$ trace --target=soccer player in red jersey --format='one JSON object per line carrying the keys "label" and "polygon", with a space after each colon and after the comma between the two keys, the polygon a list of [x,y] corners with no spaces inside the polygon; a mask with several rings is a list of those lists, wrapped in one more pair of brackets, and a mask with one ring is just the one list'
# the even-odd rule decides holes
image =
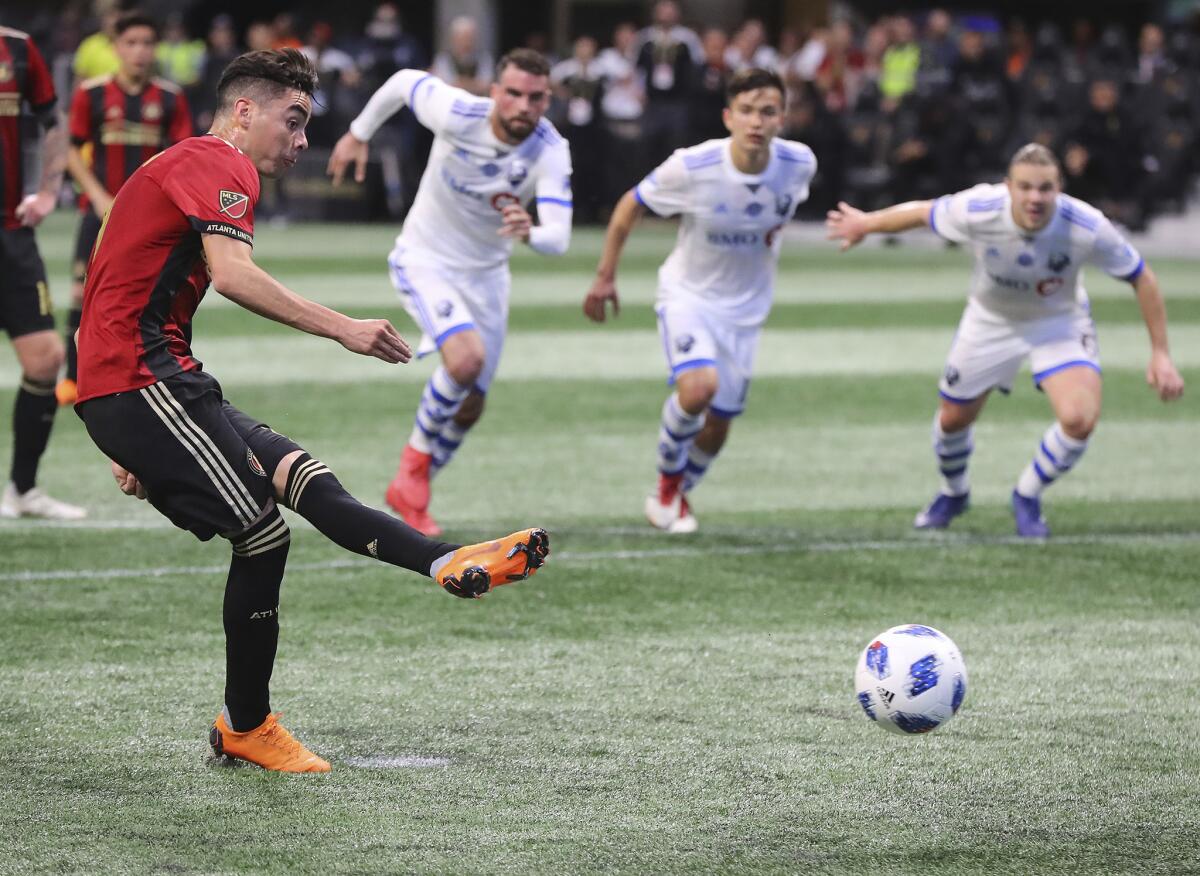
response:
{"label": "soccer player in red jersey", "polygon": [[[54,320],[44,265],[37,248],[34,229],[53,209],[62,179],[66,146],[65,125],[61,125],[53,83],[44,60],[28,34],[0,26],[0,254],[0,329],[8,333],[23,372],[13,411],[13,453],[10,480],[0,495],[0,518],[32,516],[74,520],[86,516],[84,509],[51,498],[35,486],[39,462],[47,445],[56,409],[54,387],[63,356],[62,344],[54,329]],[[24,197],[25,170],[23,161],[29,129],[22,127],[22,118],[32,114],[44,131],[41,175],[37,192]]]}
{"label": "soccer player in red jersey", "polygon": [[234,408],[190,351],[191,319],[210,281],[220,293],[254,312],[389,363],[409,362],[412,350],[386,319],[352,319],[295,294],[254,264],[251,253],[260,175],[277,177],[296,163],[303,149],[317,76],[310,62],[296,49],[251,52],[234,60],[222,74],[212,131],[167,149],[136,171],[119,191],[101,229],[87,274],[80,331],[77,411],[98,447],[112,460],[112,472],[122,492],[146,499],[175,524],[205,541],[219,534],[233,545],[223,610],[227,657],[225,704],[209,733],[214,751],[284,772],[324,772],[330,765],[295,740],[270,711],[269,686],[278,637],[279,593],[291,535],[277,504],[292,508],[342,548],[430,576],[456,597],[479,597],[495,586],[524,578],[541,566],[549,550],[545,530],[531,528],[492,542],[462,547],[431,540],[388,514],[364,506],[348,494],[330,470],[289,439]]}
{"label": "soccer player in red jersey", "polygon": [[72,404],[76,398],[77,359],[73,333],[79,326],[85,269],[102,220],[116,192],[140,165],[164,148],[193,135],[189,106],[180,87],[166,79],[152,77],[159,34],[155,20],[133,11],[123,15],[116,21],[114,48],[121,64],[117,73],[86,80],[77,87],[71,102],[69,120],[70,144],[66,166],[82,192],[79,203],[81,214],[74,250],[72,300],[65,335],[67,373],[57,386],[59,404]]}

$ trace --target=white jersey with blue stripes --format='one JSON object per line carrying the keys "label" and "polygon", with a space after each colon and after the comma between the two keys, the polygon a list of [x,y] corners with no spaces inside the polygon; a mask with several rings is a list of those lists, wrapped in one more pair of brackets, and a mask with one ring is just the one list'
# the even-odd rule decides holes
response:
{"label": "white jersey with blue stripes", "polygon": [[935,200],[929,221],[934,231],[948,240],[971,245],[975,257],[969,296],[993,314],[1017,321],[1029,320],[1087,310],[1088,300],[1081,275],[1084,263],[1093,263],[1112,276],[1129,281],[1135,280],[1145,266],[1138,252],[1097,208],[1066,194],[1059,194],[1050,223],[1036,233],[1017,227],[1012,214],[1011,196],[1005,184],[985,184]]}
{"label": "white jersey with blue stripes", "polygon": [[422,71],[400,70],[376,93],[349,130],[360,139],[367,140],[387,117],[406,104],[420,122],[436,135],[416,198],[396,242],[406,255],[456,270],[488,270],[506,264],[512,250],[512,241],[497,234],[502,225],[502,210],[511,204],[528,205],[536,199],[544,228],[535,228],[531,243],[538,250],[538,233],[550,231],[547,220],[552,213],[557,232],[569,234],[572,201],[570,152],[567,143],[548,120],[542,119],[524,142],[514,145],[503,142],[494,135],[489,117],[494,101],[472,95]]}
{"label": "white jersey with blue stripes", "polygon": [[724,138],[677,151],[635,187],[634,195],[643,206],[661,216],[681,216],[676,245],[659,272],[659,301],[692,298],[730,324],[748,328],[762,325],[770,310],[781,242],[779,233],[792,216],[798,204],[806,200],[817,163],[811,149],[802,143],[778,139],[771,141],[771,157],[762,174],[750,175],[738,171],[732,162],[730,138]]}

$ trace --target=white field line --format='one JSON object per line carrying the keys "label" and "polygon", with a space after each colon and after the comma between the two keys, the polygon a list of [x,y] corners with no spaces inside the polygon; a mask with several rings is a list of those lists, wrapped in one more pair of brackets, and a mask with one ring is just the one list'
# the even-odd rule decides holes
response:
{"label": "white field line", "polygon": [[[910,539],[791,542],[770,545],[692,546],[596,551],[564,551],[551,553],[554,565],[605,561],[622,561],[682,557],[746,556],[783,554],[873,552],[1000,546],[1019,546],[1043,550],[1063,546],[1123,544],[1127,545],[1160,546],[1200,542],[1200,531],[1162,534],[1113,533],[1054,537],[1044,542],[1031,542],[1015,536],[957,536],[945,534]],[[0,583],[66,580],[88,580],[141,577],[161,577],[225,573],[229,564],[200,566],[167,566],[139,568],[78,569],[47,571],[29,571],[0,574]],[[288,568],[293,571],[329,571],[345,569],[363,569],[380,564],[365,559],[346,558],[338,560],[291,564]]]}

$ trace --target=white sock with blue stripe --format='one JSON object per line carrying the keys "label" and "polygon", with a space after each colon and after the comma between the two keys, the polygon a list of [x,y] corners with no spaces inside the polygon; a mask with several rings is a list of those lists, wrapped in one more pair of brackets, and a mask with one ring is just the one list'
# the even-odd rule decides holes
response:
{"label": "white sock with blue stripe", "polygon": [[1017,483],[1017,492],[1021,495],[1029,498],[1040,496],[1043,490],[1072,468],[1084,453],[1088,442],[1070,437],[1062,430],[1061,425],[1056,422],[1045,434],[1033,458],[1023,471]]}
{"label": "white sock with blue stripe", "polygon": [[710,454],[700,449],[693,443],[688,451],[684,471],[684,478],[682,484],[683,492],[690,492],[703,478],[712,462],[716,457],[716,453]]}
{"label": "white sock with blue stripe", "polygon": [[701,430],[705,417],[703,412],[693,415],[684,411],[679,402],[678,393],[673,393],[663,405],[659,434],[658,453],[658,468],[661,473],[670,475],[679,474],[687,463],[689,450],[695,437]]}
{"label": "white sock with blue stripe", "polygon": [[437,437],[433,440],[432,459],[430,470],[431,477],[448,464],[464,439],[467,430],[451,419],[446,424]]}
{"label": "white sock with blue stripe", "polygon": [[470,387],[461,385],[454,381],[443,366],[439,366],[430,377],[422,394],[409,444],[422,453],[434,453],[437,440],[470,391]]}
{"label": "white sock with blue stripe", "polygon": [[939,415],[935,414],[933,426],[933,446],[938,459],[938,465],[942,480],[941,492],[950,496],[962,496],[970,490],[967,471],[969,458],[973,450],[973,425],[956,432],[947,432],[942,429]]}

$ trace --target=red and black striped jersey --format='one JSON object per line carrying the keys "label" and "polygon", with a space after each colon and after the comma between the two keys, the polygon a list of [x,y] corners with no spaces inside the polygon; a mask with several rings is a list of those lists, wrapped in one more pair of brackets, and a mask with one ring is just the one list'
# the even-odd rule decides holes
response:
{"label": "red and black striped jersey", "polygon": [[178,373],[200,369],[190,350],[191,320],[211,280],[204,257],[202,235],[219,233],[252,245],[254,208],[261,192],[258,170],[244,153],[220,138],[208,135],[188,139],[159,153],[135,172],[117,194],[103,224],[89,263],[78,340],[78,401],[141,388]]}
{"label": "red and black striped jersey", "polygon": [[[72,143],[77,146],[91,143],[91,170],[110,194],[115,194],[141,164],[163,149],[193,135],[192,123],[186,98],[177,84],[154,77],[137,93],[127,93],[112,74],[84,81],[75,90],[70,108],[69,125]],[[87,209],[87,197],[80,198],[80,209]]]}
{"label": "red and black striped jersey", "polygon": [[0,26],[0,163],[4,172],[0,175],[0,202],[3,212],[2,226],[6,229],[20,228],[15,212],[24,195],[23,138],[35,136],[35,127],[22,124],[22,116],[43,115],[55,105],[56,97],[52,79],[42,56],[28,34]]}

